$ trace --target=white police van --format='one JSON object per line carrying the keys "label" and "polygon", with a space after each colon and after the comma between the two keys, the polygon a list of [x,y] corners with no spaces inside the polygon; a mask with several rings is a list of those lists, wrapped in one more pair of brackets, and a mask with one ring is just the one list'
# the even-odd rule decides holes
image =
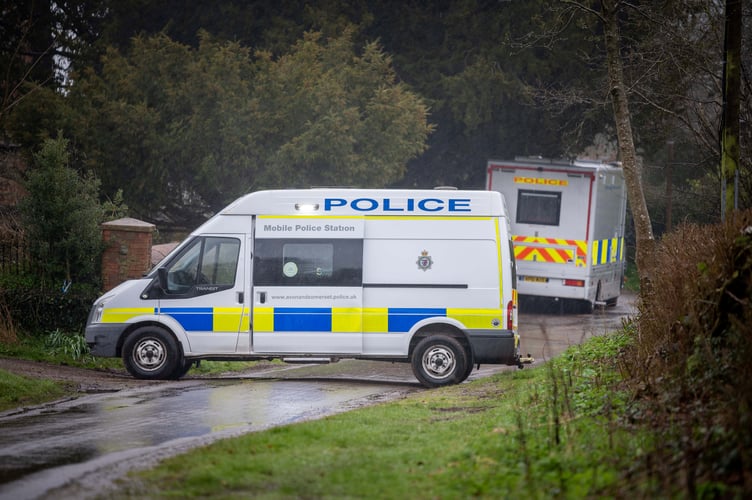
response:
{"label": "white police van", "polygon": [[515,267],[508,221],[502,195],[493,191],[313,189],[253,192],[233,202],[196,230],[144,278],[125,282],[95,301],[86,326],[86,338],[94,356],[121,357],[132,376],[147,379],[179,379],[197,360],[322,359],[350,358],[410,362],[417,379],[428,388],[465,381],[476,364],[520,365]]}

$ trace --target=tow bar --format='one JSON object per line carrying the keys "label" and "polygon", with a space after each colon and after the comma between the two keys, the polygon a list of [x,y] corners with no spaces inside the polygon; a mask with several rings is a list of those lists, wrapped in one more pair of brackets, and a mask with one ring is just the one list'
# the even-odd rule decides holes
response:
{"label": "tow bar", "polygon": [[525,364],[531,364],[535,361],[533,357],[528,353],[527,356],[523,356],[519,358],[518,370],[519,369],[523,369]]}

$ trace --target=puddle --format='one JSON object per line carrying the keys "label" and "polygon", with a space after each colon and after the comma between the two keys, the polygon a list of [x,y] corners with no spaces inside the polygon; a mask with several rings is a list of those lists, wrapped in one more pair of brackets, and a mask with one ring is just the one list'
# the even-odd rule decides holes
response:
{"label": "puddle", "polygon": [[60,486],[115,456],[170,447],[172,443],[235,432],[248,432],[336,413],[378,398],[380,394],[395,392],[392,384],[358,384],[330,381],[280,380],[210,380],[200,384],[145,391],[134,390],[90,396],[48,408],[38,414],[3,420],[0,436],[0,499],[37,498],[49,490]]}

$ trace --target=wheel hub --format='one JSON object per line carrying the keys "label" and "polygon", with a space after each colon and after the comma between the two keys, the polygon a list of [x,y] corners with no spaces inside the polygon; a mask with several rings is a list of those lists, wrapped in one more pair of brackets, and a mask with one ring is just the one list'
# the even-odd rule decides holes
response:
{"label": "wheel hub", "polygon": [[158,369],[164,364],[166,357],[166,351],[163,345],[155,339],[144,339],[138,344],[134,350],[134,360],[143,370],[152,371]]}
{"label": "wheel hub", "polygon": [[444,378],[452,374],[456,362],[452,351],[442,346],[436,346],[428,350],[427,350],[423,357],[423,368],[435,378]]}

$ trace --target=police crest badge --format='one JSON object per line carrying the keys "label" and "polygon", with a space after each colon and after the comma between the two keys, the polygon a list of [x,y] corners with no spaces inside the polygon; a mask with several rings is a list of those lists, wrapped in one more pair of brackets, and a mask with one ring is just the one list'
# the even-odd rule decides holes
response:
{"label": "police crest badge", "polygon": [[416,263],[419,269],[425,271],[431,269],[433,262],[432,258],[429,255],[427,250],[423,250],[417,260]]}

